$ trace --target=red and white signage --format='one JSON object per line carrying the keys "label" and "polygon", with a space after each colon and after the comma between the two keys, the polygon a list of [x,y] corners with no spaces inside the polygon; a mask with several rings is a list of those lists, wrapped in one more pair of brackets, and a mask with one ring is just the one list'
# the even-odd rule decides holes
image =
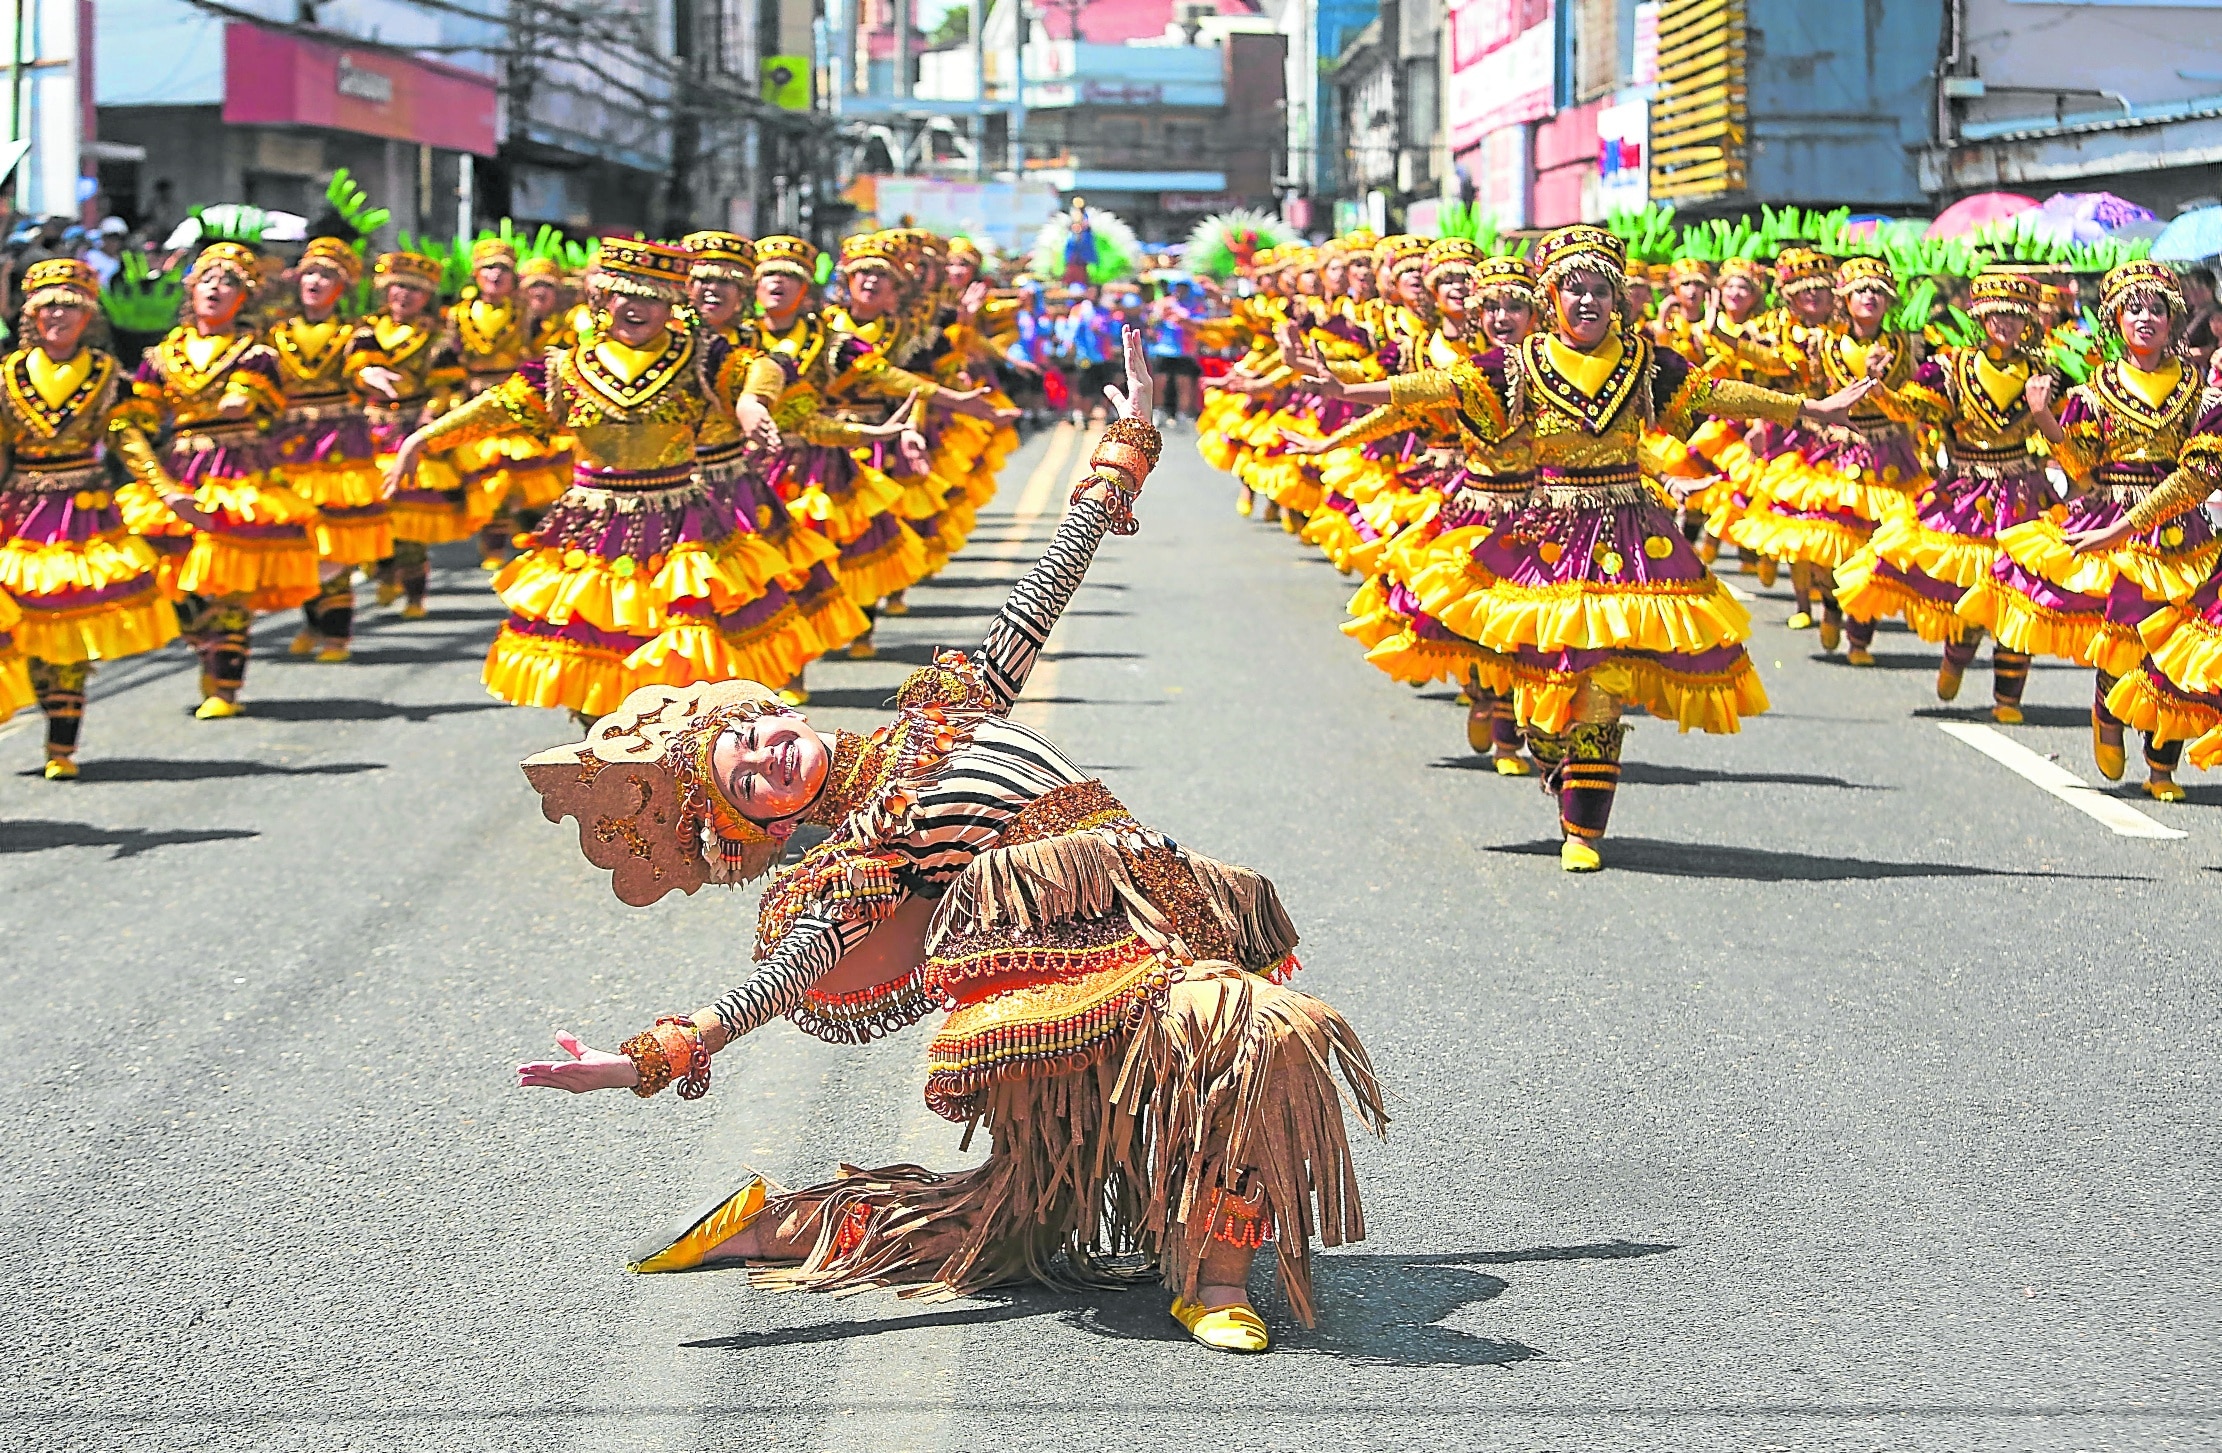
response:
{"label": "red and white signage", "polygon": [[1477,144],[1482,137],[1501,128],[1546,117],[1552,112],[1556,62],[1554,0],[1462,0],[1449,13],[1451,60],[1446,118],[1451,149],[1456,153]]}
{"label": "red and white signage", "polygon": [[357,49],[232,21],[225,26],[225,89],[222,119],[229,125],[284,125],[328,128],[492,157],[497,147],[498,90],[491,76],[381,50]]}

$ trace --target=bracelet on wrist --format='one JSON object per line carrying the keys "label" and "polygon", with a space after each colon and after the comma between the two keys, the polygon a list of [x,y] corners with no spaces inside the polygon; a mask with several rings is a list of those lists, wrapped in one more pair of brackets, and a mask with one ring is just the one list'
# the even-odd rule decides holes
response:
{"label": "bracelet on wrist", "polygon": [[668,1015],[659,1017],[651,1028],[625,1041],[619,1048],[634,1064],[638,1080],[633,1093],[642,1098],[651,1098],[669,1085],[676,1084],[681,1099],[698,1099],[708,1091],[711,1074],[711,1057],[692,1018]]}

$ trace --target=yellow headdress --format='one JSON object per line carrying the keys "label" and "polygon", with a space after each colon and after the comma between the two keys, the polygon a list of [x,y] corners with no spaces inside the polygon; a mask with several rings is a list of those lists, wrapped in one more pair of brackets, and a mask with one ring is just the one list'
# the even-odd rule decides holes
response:
{"label": "yellow headdress", "polygon": [[1493,294],[1512,294],[1532,303],[1536,288],[1535,271],[1524,258],[1506,255],[1484,258],[1473,269],[1476,295],[1484,297]]}
{"label": "yellow headdress", "polygon": [[1617,291],[1624,288],[1627,276],[1626,242],[1607,229],[1589,224],[1578,224],[1551,231],[1536,245],[1532,255],[1540,286],[1554,289],[1566,277],[1577,271],[1595,272],[1607,277]]}
{"label": "yellow headdress", "polygon": [[1431,288],[1447,277],[1458,275],[1472,276],[1484,256],[1477,244],[1466,238],[1445,238],[1430,245],[1423,254],[1424,283]]}
{"label": "yellow headdress", "polygon": [[2148,259],[2121,264],[2106,274],[2101,286],[2101,312],[2106,319],[2113,320],[2124,305],[2133,298],[2141,296],[2157,301],[2179,322],[2188,314],[2188,305],[2177,275],[2166,266]]}
{"label": "yellow headdress", "polygon": [[470,264],[473,270],[486,265],[504,265],[514,269],[517,265],[517,253],[512,241],[496,236],[478,238],[471,247]]}
{"label": "yellow headdress", "polygon": [[26,315],[46,306],[58,305],[97,309],[101,288],[99,278],[85,262],[72,258],[53,258],[33,263],[20,282],[25,295],[22,310]]}
{"label": "yellow headdress", "polygon": [[1987,268],[1974,279],[1970,289],[1970,313],[1978,318],[1994,314],[2012,314],[2027,318],[2033,316],[2040,294],[2038,281],[2024,272],[2003,268]]}
{"label": "yellow headdress", "polygon": [[442,265],[438,260],[411,252],[396,251],[382,254],[376,259],[373,271],[373,283],[380,288],[392,283],[403,283],[437,294],[442,276]]}
{"label": "yellow headdress", "polygon": [[757,239],[755,245],[756,270],[759,274],[784,273],[799,277],[806,282],[815,282],[819,248],[803,238],[786,235],[774,235]]}
{"label": "yellow headdress", "polygon": [[250,297],[259,290],[261,283],[258,254],[250,247],[237,242],[219,241],[205,246],[196,258],[184,281],[189,293],[200,277],[209,272],[219,272],[229,275]]}
{"label": "yellow headdress", "polygon": [[597,290],[674,303],[685,300],[690,259],[685,251],[668,243],[631,238],[603,237],[588,279]]}
{"label": "yellow headdress", "polygon": [[1895,299],[1898,292],[1896,276],[1890,264],[1884,259],[1868,256],[1856,256],[1846,260],[1838,269],[1835,286],[1838,293],[1846,296],[1861,290],[1878,290]]}
{"label": "yellow headdress", "polygon": [[699,279],[715,279],[744,283],[752,281],[757,259],[756,249],[750,240],[728,231],[704,230],[690,233],[682,238],[681,245],[691,259],[690,276]]}
{"label": "yellow headdress", "polygon": [[1808,248],[1795,247],[1782,250],[1775,264],[1775,281],[1778,291],[1786,298],[1815,290],[1834,287],[1834,270],[1829,259],[1820,253]]}

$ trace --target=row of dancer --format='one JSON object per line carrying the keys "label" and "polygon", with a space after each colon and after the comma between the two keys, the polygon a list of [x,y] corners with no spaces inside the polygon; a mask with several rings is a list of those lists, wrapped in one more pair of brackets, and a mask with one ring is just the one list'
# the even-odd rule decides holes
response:
{"label": "row of dancer", "polygon": [[803,239],[696,232],[679,245],[611,240],[582,279],[584,302],[566,309],[556,268],[489,237],[471,250],[472,286],[442,311],[439,259],[389,251],[368,267],[374,313],[346,316],[365,269],[361,239],[313,238],[284,275],[293,293],[265,327],[252,308],[267,271],[252,246],[224,239],[203,247],[184,278],[183,320],[131,369],[91,343],[101,292],[91,271],[72,259],[40,264],[25,280],[22,345],[1,361],[0,711],[37,703],[46,714],[46,776],[73,778],[88,675],[95,666],[184,641],[201,657],[198,718],[238,715],[255,614],[301,609],[293,653],[336,665],[349,659],[358,572],[376,579],[380,604],[423,617],[431,547],[476,539],[509,615],[489,651],[483,679],[500,699],[598,716],[638,685],[758,677],[802,700],[806,663],[833,650],[868,658],[873,617],[960,549],[1015,440],[992,370],[1002,344],[984,334],[977,251],[906,228],[852,239],[840,256],[844,301],[821,296],[817,248]]}
{"label": "row of dancer", "polygon": [[[1943,650],[1938,694],[1951,700],[1983,634],[1994,636],[1994,715],[2016,723],[2031,654],[2094,667],[2093,748],[2104,776],[2124,775],[2124,726],[2143,732],[2151,795],[2180,798],[2172,773],[2187,740],[2196,764],[2222,758],[2210,605],[2216,544],[2199,504],[2216,478],[2197,372],[2173,356],[2184,308],[2168,269],[2131,262],[2105,279],[2097,363],[2055,416],[2061,381],[2040,349],[2039,285],[2024,272],[1992,268],[1971,281],[1979,340],[1930,347],[1918,334],[1884,328],[1898,285],[1881,260],[1788,250],[1773,263],[1676,268],[1687,309],[1652,327],[1621,292],[1617,344],[1580,349],[1562,283],[1536,288],[1565,244],[1555,233],[1528,264],[1457,239],[1367,238],[1262,259],[1231,323],[1252,346],[1208,407],[1201,447],[1269,509],[1364,582],[1344,627],[1397,680],[1456,682],[1469,699],[1468,741],[1510,776],[1541,768],[1560,801],[1568,867],[1591,866],[1616,777],[1620,713],[1600,696],[1707,730],[1729,730],[1765,698],[1738,643],[1748,627],[1740,607],[1701,584],[1713,534],[1790,566],[1794,628],[1818,627],[1824,649],[1868,665],[1877,622],[1894,614]],[[1608,414],[1637,338],[1737,401],[1710,420],[1651,413],[1617,438]],[[1581,512],[1618,466],[1633,514],[1616,522]],[[1801,407],[1737,419],[1760,385]],[[2070,486],[2063,502],[2047,474],[2048,459]],[[1387,391],[1393,406],[1349,416]],[[1696,539],[1694,567],[1676,541]],[[1679,506],[1682,530],[1660,528]]]}

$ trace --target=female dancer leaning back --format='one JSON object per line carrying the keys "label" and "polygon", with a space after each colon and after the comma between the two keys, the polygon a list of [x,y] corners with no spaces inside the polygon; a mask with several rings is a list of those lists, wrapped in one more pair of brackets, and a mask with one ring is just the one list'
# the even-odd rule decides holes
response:
{"label": "female dancer leaning back", "polygon": [[1014,588],[975,659],[948,652],[903,682],[894,719],[867,737],[818,730],[754,683],[643,688],[580,743],[539,754],[524,764],[551,820],[579,818],[582,849],[634,905],[709,882],[740,883],[770,869],[800,822],[831,831],[766,889],[759,912],[755,976],[689,1017],[665,1017],[609,1055],[558,1032],[567,1059],[519,1066],[521,1085],[703,1094],[715,1052],[781,1014],[829,1042],[864,1044],[953,1004],[930,1049],[926,1101],[940,1115],[992,1136],[984,1165],[943,1175],[909,1165],[843,1171],[820,1186],[772,1195],[759,1177],[636,1250],[631,1268],[650,1273],[745,1262],[760,1286],[837,1291],[876,1285],[947,1296],[1028,1278],[1059,1286],[1114,1286],[1152,1265],[1173,1293],[1171,1314],[1205,1346],[1262,1352],[1269,1340],[1245,1288],[1255,1250],[1274,1241],[1291,1311],[1312,1323],[1309,1246],[1362,1239],[1363,1224],[1331,1062],[1339,1067],[1363,1122],[1378,1133],[1387,1123],[1373,1071],[1353,1030],[1326,1004],[1284,987],[1297,937],[1268,879],[1192,853],[1143,825],[1049,741],[1007,719],[1034,660],[1106,532],[1133,533],[1131,505],[1159,450],[1139,333],[1125,332],[1126,391],[1107,390],[1118,411],[1048,552]]}

